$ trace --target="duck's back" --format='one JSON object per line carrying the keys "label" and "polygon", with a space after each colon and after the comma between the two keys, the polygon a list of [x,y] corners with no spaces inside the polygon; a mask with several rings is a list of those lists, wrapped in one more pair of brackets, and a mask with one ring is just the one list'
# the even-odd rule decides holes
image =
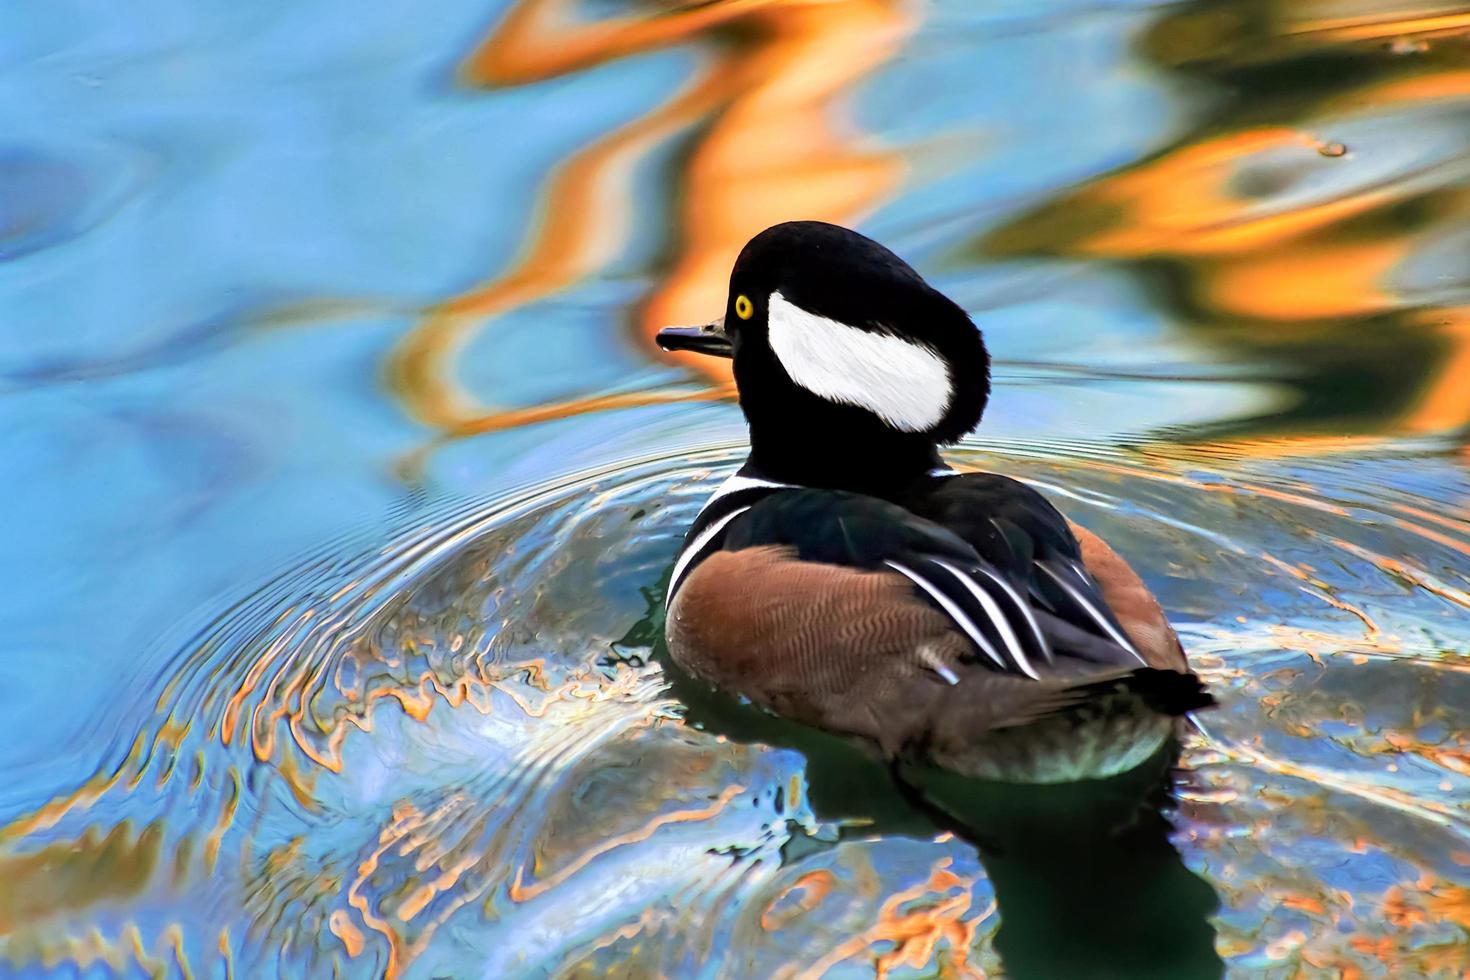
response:
{"label": "duck's back", "polygon": [[[1181,645],[1162,608],[1138,574],[1104,541],[1092,532],[1067,520],[1040,492],[1018,480],[992,473],[971,473],[947,477],[932,477],[903,494],[905,508],[952,531],[972,546],[981,557],[1006,570],[1016,581],[1025,583],[1033,596],[1049,607],[1052,584],[1072,566],[1078,564],[1101,600],[1101,608],[1116,622],[1141,660],[1148,666],[1188,672],[1188,665]],[[1103,639],[1111,632],[1071,602],[1064,607],[1083,615],[1077,625]],[[1079,590],[1085,585],[1067,577]]]}
{"label": "duck's back", "polygon": [[1098,539],[1072,527],[1040,494],[1018,482],[986,473],[928,478],[889,500],[838,491],[765,487],[757,494],[721,504],[697,523],[672,585],[667,631],[670,653],[680,665],[713,684],[799,721],[868,739],[892,758],[919,758],[975,775],[1022,780],[1052,780],[1109,774],[1142,760],[1168,736],[1174,717],[1210,702],[1188,670],[1172,630],[1138,577]]}

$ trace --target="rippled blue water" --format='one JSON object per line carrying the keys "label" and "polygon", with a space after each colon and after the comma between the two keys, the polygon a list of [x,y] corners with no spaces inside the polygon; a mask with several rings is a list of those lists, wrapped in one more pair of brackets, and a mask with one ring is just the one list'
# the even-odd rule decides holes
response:
{"label": "rippled blue water", "polygon": [[[822,749],[759,727],[726,737],[693,692],[669,686],[654,644],[658,590],[688,518],[738,456],[743,430],[734,404],[699,397],[719,381],[659,356],[647,339],[657,317],[696,319],[722,288],[732,249],[771,219],[816,215],[850,223],[890,244],[973,313],[998,361],[992,411],[956,459],[1030,479],[1140,566],[1224,704],[1185,747],[1173,838],[1181,864],[1213,890],[1213,949],[1237,976],[1461,976],[1470,940],[1470,748],[1465,707],[1470,569],[1468,214],[1469,13],[1460,5],[1348,2],[929,4],[754,2],[655,5],[542,3],[544,40],[517,36],[505,5],[57,3],[0,8],[0,693],[0,973],[539,975],[926,975],[1003,970],[1009,935],[1049,937],[1049,923],[1006,911],[975,849],[858,792],[822,788]],[[634,25],[577,61],[578,23]]]}

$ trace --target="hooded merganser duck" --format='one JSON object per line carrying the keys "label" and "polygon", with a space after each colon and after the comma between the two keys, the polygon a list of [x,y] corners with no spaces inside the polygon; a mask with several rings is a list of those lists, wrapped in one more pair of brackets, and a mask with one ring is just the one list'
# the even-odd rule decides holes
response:
{"label": "hooded merganser duck", "polygon": [[733,266],[725,316],[701,327],[666,327],[658,337],[661,347],[730,358],[750,435],[751,455],[703,507],[690,529],[667,586],[665,634],[671,658],[695,677],[785,717],[868,742],[894,763],[930,765],[966,776],[1015,782],[1058,782],[1111,776],[1144,763],[1171,737],[1184,713],[1214,703],[1190,670],[1176,634],[1139,576],[1103,540],[1065,519],[1039,492],[1016,480],[992,473],[958,473],[937,452],[977,427],[989,397],[989,359],[981,334],[966,313],[887,248],[854,231],[822,222],[798,221],[773,226],[749,241]]}

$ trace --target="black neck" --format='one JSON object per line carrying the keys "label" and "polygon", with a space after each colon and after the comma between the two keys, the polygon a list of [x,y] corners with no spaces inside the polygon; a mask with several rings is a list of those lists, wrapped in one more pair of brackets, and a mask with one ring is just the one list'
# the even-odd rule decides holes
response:
{"label": "black neck", "polygon": [[743,473],[781,482],[812,487],[845,490],[882,497],[891,497],[924,477],[932,470],[945,465],[934,445],[926,440],[909,435],[862,433],[811,433],[811,439],[802,438],[802,433],[781,429],[762,431],[753,423],[751,429],[752,450]]}
{"label": "black neck", "polygon": [[751,451],[747,471],[775,481],[819,488],[847,490],[882,497],[892,497],[942,463],[933,434],[901,432],[862,408],[828,401],[790,382],[782,368],[767,348],[757,347],[738,353],[734,365],[742,410],[749,424]]}

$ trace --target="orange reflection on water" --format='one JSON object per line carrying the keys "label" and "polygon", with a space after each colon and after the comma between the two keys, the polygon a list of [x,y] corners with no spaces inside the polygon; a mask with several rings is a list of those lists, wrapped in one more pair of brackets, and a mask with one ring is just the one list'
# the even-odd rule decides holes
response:
{"label": "orange reflection on water", "polygon": [[[1452,9],[1460,5],[1441,5],[1447,10],[1441,13],[1405,16],[1379,12],[1305,20],[1288,28],[1289,34],[1314,35],[1324,40],[1345,42],[1416,37],[1426,37],[1470,31],[1470,12]],[[1340,4],[1302,3],[1302,7],[1340,6]]]}
{"label": "orange reflection on water", "polygon": [[928,879],[888,896],[879,909],[877,923],[846,940],[798,975],[803,980],[817,980],[839,964],[883,943],[893,947],[872,957],[875,976],[881,979],[899,967],[922,969],[930,966],[941,943],[947,945],[947,954],[937,965],[940,977],[984,977],[984,972],[968,963],[979,925],[991,916],[993,905],[972,916],[974,879],[957,875],[950,870],[951,858],[940,858],[932,865]]}
{"label": "orange reflection on water", "polygon": [[[760,917],[760,926],[768,931],[778,930],[787,926],[794,920],[821,904],[836,884],[836,879],[830,870],[822,868],[804,874],[784,888],[770,901]],[[793,895],[799,896],[789,907],[777,912],[778,906],[782,906]]]}
{"label": "orange reflection on water", "polygon": [[1263,210],[1240,178],[1243,168],[1260,159],[1303,167],[1321,163],[1320,141],[1303,130],[1285,126],[1259,126],[1204,138],[1092,182],[990,237],[991,248],[1000,252],[1040,250],[1109,258],[1130,258],[1163,254],[1192,257],[1249,253],[1362,212],[1389,199],[1381,189],[1288,210]]}
{"label": "orange reflection on water", "polygon": [[[103,834],[94,826],[76,839],[53,843],[27,853],[0,855],[0,881],[7,883],[0,890],[0,935],[10,934],[25,925],[44,920],[63,911],[79,909],[100,902],[121,900],[140,893],[150,880],[158,861],[163,828],[157,823],[150,824],[135,834],[129,822],[121,822]],[[97,868],[107,868],[107,875],[97,875]]]}
{"label": "orange reflection on water", "polygon": [[509,887],[509,896],[514,903],[530,901],[556,887],[580,871],[597,858],[617,848],[648,840],[660,829],[671,824],[708,820],[723,811],[733,799],[745,792],[746,787],[740,784],[729,784],[722,789],[716,798],[706,805],[657,815],[637,829],[599,841],[596,846],[578,855],[567,864],[546,878],[537,878],[528,883],[524,882],[526,868],[518,868]]}
{"label": "orange reflection on water", "polygon": [[[604,268],[622,246],[637,209],[629,181],[634,167],[655,145],[681,131],[699,127],[697,141],[679,166],[677,252],[672,269],[638,314],[636,337],[650,347],[657,328],[670,323],[704,322],[723,311],[730,266],[742,245],[755,233],[784,219],[813,218],[850,223],[891,195],[905,169],[896,152],[864,148],[831,117],[833,101],[893,52],[913,26],[906,5],[888,0],[720,0],[595,21],[578,20],[566,0],[522,0],[462,65],[461,76],[468,84],[505,86],[535,82],[670,45],[702,41],[706,59],[688,85],[668,102],[569,158],[548,177],[538,211],[540,223],[512,268],[440,304],[393,350],[388,367],[390,385],[412,416],[451,435],[464,435],[607,408],[710,396],[660,392],[595,397],[507,412],[488,407],[455,380],[455,360],[471,338],[497,316],[561,290]],[[729,396],[729,365],[689,356],[686,363],[705,373]]]}
{"label": "orange reflection on water", "polygon": [[[1168,271],[1182,318],[1210,328],[1209,340],[1279,364],[1315,406],[1309,419],[1230,443],[1242,455],[1331,448],[1382,431],[1397,434],[1452,434],[1470,425],[1470,338],[1462,311],[1437,305],[1465,283],[1446,258],[1470,220],[1470,150],[1461,119],[1470,101],[1470,74],[1461,58],[1423,58],[1409,62],[1378,51],[1384,63],[1321,95],[1292,93],[1275,74],[1262,79],[1260,100],[1244,95],[1226,116],[1163,152],[1075,188],[989,234],[984,247],[996,255],[1057,254],[1148,263]],[[1330,53],[1341,32],[1284,13],[1274,23],[1293,36],[1292,58],[1306,48]],[[1254,68],[1257,54],[1230,48],[1252,38],[1239,23],[1200,17],[1195,27],[1219,31],[1218,50]],[[1332,20],[1342,30],[1372,28],[1397,36],[1426,28],[1424,19],[1375,17]]]}
{"label": "orange reflection on water", "polygon": [[33,811],[23,814],[0,828],[0,845],[5,845],[39,831],[53,827],[67,814],[76,809],[85,810],[121,781],[125,775],[139,772],[140,760],[145,757],[145,746],[149,744],[147,734],[140,732],[134,739],[125,760],[112,772],[99,771],[74,791],[54,798]]}
{"label": "orange reflection on water", "polygon": [[1193,3],[1160,20],[1147,34],[1144,47],[1153,58],[1173,66],[1187,64],[1225,66],[1258,63],[1333,46],[1355,53],[1421,55],[1440,42],[1459,43],[1470,28],[1470,13],[1463,2],[1419,2],[1413,0],[1238,0],[1232,3]]}
{"label": "orange reflection on water", "polygon": [[[1348,233],[1342,222],[1438,186],[1418,172],[1376,181],[1335,180],[1334,170],[1351,170],[1356,162],[1350,145],[1342,157],[1323,156],[1328,144],[1312,130],[1327,132],[1352,109],[1373,106],[1376,114],[1412,114],[1427,101],[1470,100],[1470,72],[1442,72],[1366,86],[1325,103],[1297,126],[1263,125],[1207,136],[1092,182],[993,234],[987,244],[999,253],[1039,251],[1110,258],[1168,257],[1190,261],[1194,274],[1225,279],[1227,285],[1210,287],[1209,299],[1224,311],[1275,320],[1295,320],[1392,309],[1398,302],[1383,281],[1384,274],[1421,244],[1419,234]],[[1320,175],[1323,189],[1295,203],[1284,192]],[[1433,231],[1459,215],[1452,206],[1426,218]],[[1338,234],[1307,237],[1325,229]],[[1463,203],[1456,192],[1447,203]]]}
{"label": "orange reflection on water", "polygon": [[329,927],[342,943],[345,951],[350,958],[355,958],[360,955],[363,950],[365,941],[362,932],[353,924],[349,915],[343,909],[332,912],[329,918]]}
{"label": "orange reflection on water", "polygon": [[1424,434],[1445,431],[1470,419],[1470,307],[1428,314],[1425,318],[1430,321],[1429,328],[1443,338],[1446,352],[1440,363],[1438,381],[1425,389],[1403,419],[1403,426],[1409,433]]}

